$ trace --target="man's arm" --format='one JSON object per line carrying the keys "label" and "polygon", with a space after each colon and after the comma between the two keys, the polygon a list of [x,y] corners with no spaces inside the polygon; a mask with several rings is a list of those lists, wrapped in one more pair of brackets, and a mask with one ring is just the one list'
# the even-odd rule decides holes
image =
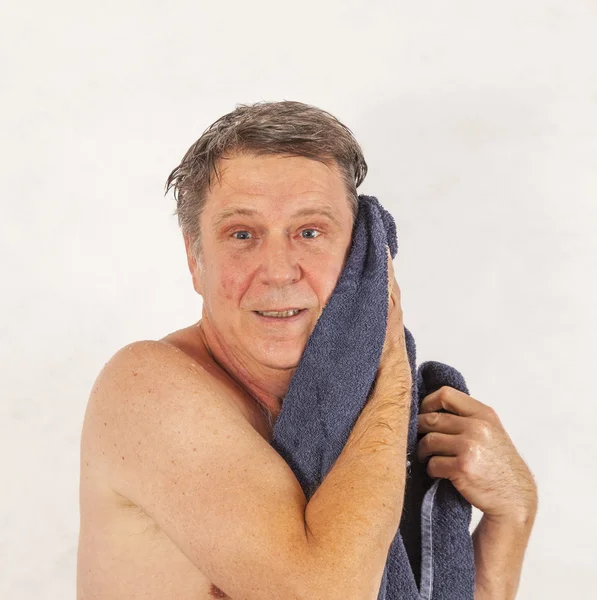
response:
{"label": "man's arm", "polygon": [[90,396],[83,426],[82,441],[102,463],[97,465],[111,489],[141,508],[205,577],[232,598],[295,600],[340,598],[321,586],[322,578],[309,550],[304,524],[305,496],[291,469],[282,458],[253,428],[220,384],[184,353],[163,342],[144,341],[133,343],[119,350],[107,363],[97,378]]}
{"label": "man's arm", "polygon": [[404,367],[398,368],[390,361],[381,364],[372,393],[353,428],[345,446],[334,465],[307,505],[305,517],[312,547],[321,550],[324,556],[340,563],[338,568],[358,579],[355,583],[357,595],[350,597],[360,600],[377,600],[390,546],[398,530],[403,507],[406,473],[407,440],[410,411],[412,382],[404,379]]}
{"label": "man's arm", "polygon": [[306,521],[307,502],[301,487],[286,461],[253,429],[223,389],[186,355],[164,343],[147,341],[134,343],[120,350],[105,366],[95,383],[85,416],[82,443],[94,445],[95,456],[102,456],[104,473],[113,490],[141,507],[201,572],[232,598],[294,600],[376,600],[389,547],[399,525],[404,487],[405,450],[408,414],[399,404],[400,390],[389,384],[390,377],[380,377],[374,392],[359,418],[337,462],[311,500]]}
{"label": "man's arm", "polygon": [[472,537],[474,548],[476,573],[475,590],[475,600],[493,600],[498,599],[513,600],[516,596],[520,580],[524,556],[536,515],[536,509],[532,509],[530,513],[519,518],[493,518],[488,515],[484,515],[473,533]]}

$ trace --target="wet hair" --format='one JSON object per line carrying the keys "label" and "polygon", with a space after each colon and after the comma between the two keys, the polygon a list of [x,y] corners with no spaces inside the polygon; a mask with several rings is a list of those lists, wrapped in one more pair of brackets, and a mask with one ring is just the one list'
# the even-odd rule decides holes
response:
{"label": "wet hair", "polygon": [[166,183],[165,194],[173,188],[176,205],[175,214],[185,237],[189,239],[192,255],[202,264],[202,248],[200,228],[200,219],[214,176],[221,183],[218,167],[221,161],[242,154],[299,156],[309,158],[337,168],[344,182],[355,224],[358,207],[357,189],[368,173],[362,150],[349,128],[328,112],[314,106],[295,101],[284,100],[279,102],[260,102],[253,104],[237,104],[235,109],[221,117],[206,129],[198,140],[188,149],[179,165],[171,171]]}

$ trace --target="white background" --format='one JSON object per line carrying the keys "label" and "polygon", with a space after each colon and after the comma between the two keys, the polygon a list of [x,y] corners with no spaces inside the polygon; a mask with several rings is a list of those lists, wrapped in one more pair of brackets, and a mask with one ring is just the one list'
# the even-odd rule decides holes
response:
{"label": "white background", "polygon": [[1,329],[0,460],[0,597],[7,600],[74,598],[79,519],[78,496],[80,430],[89,392],[100,369],[116,350],[133,340],[156,339],[199,320],[202,300],[193,290],[171,196],[163,197],[165,178],[207,126],[240,103],[285,99],[302,101],[330,111],[352,129],[363,148],[370,171],[358,192],[376,195],[397,221],[399,251],[394,263],[402,293],[405,323],[417,341],[417,363],[437,359],[462,371],[472,396],[494,408],[538,481],[540,503],[523,570],[518,599],[586,598],[594,586],[597,528],[595,505],[595,372],[597,240],[597,3],[593,0],[471,2],[463,0],[396,1],[210,2],[73,2],[4,2],[0,16]]}

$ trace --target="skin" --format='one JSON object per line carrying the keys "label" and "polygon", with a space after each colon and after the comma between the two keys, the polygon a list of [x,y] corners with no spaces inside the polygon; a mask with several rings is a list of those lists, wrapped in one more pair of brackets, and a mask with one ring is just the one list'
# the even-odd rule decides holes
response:
{"label": "skin", "polygon": [[[339,175],[322,164],[302,158],[260,157],[243,156],[229,163],[223,185],[210,197],[202,227],[205,255],[211,257],[203,269],[189,252],[189,240],[185,240],[188,262],[195,289],[204,298],[203,317],[199,325],[205,346],[221,368],[277,419],[283,399],[311,332],[338,280],[349,250],[352,228],[352,216]],[[425,434],[419,442],[418,457],[421,462],[430,459],[426,468],[430,476],[450,479],[466,500],[485,514],[474,534],[477,577],[476,598],[514,597],[518,587],[524,554],[537,511],[537,489],[533,476],[491,407],[455,389],[446,386],[423,399],[418,420],[420,432]],[[295,206],[312,201],[328,203],[336,209],[343,224],[341,229],[319,225],[325,229],[324,235],[316,240],[305,241],[290,217]],[[273,334],[251,313],[253,309],[290,307],[309,307],[309,317],[298,330],[281,327]],[[265,217],[255,221],[231,219],[215,231],[212,226],[220,210],[229,207],[249,204],[259,209]],[[232,240],[230,235],[243,230],[250,231],[246,241]],[[319,227],[316,221],[309,221],[308,226]],[[442,408],[454,414],[435,412]],[[305,227],[302,219],[296,225]]]}
{"label": "skin", "polygon": [[[222,184],[215,186],[206,203],[201,223],[204,265],[200,265],[190,251],[190,239],[184,238],[188,263],[195,289],[203,298],[202,318],[199,324],[200,334],[215,361],[276,419],[281,409],[282,402],[310,335],[337,283],[350,248],[353,218],[345,187],[337,169],[303,157],[261,156],[244,155],[225,162],[222,171]],[[266,327],[252,311],[287,307],[308,308],[300,324]],[[214,230],[214,223],[221,211],[234,206],[255,208],[263,215],[257,218],[242,216],[230,218]],[[340,223],[318,215],[293,219],[297,207],[330,207]]]}
{"label": "skin", "polygon": [[[431,477],[449,479],[466,500],[484,513],[472,536],[475,556],[476,577],[475,582],[475,600],[492,600],[496,598],[514,600],[518,590],[524,557],[538,509],[538,490],[532,473],[516,449],[494,409],[469,395],[448,386],[443,387],[425,397],[421,404],[418,417],[418,429],[423,435],[418,445],[418,458],[421,463],[427,461],[427,472]],[[448,413],[438,413],[439,409],[446,409]]]}
{"label": "skin", "polygon": [[[180,363],[182,353],[196,363],[198,376],[209,377],[259,435],[268,441],[289,384],[311,332],[338,281],[350,247],[353,221],[352,211],[341,176],[336,169],[306,158],[237,156],[222,163],[221,184],[214,182],[201,218],[204,264],[203,268],[189,252],[189,239],[185,243],[194,288],[203,298],[202,320],[158,340],[176,349],[169,357],[161,353],[165,368],[168,361]],[[113,479],[116,466],[109,460],[105,445],[107,421],[117,421],[118,406],[112,407],[106,397],[106,404],[96,401],[86,418],[85,434],[82,441],[80,493],[81,519],[77,574],[77,599],[88,600],[95,598],[168,598],[205,600],[229,598],[182,554],[152,518],[131,500],[114,492]],[[276,326],[266,325],[251,310],[291,306],[309,308],[300,323]],[[214,230],[213,223],[220,211],[233,206],[256,208],[262,216],[234,218]],[[317,215],[293,218],[296,209],[329,207],[338,223]],[[118,455],[116,461],[124,461],[126,457]]]}
{"label": "skin", "polygon": [[[196,326],[202,344],[218,367],[243,388],[259,407],[268,415],[269,427],[264,437],[269,438],[290,383],[310,335],[337,283],[350,248],[353,219],[345,188],[337,169],[302,157],[262,156],[242,155],[230,160],[220,171],[221,181],[210,195],[202,215],[202,258],[198,261],[191,251],[191,240],[185,236],[185,249],[195,291],[203,297],[202,319]],[[278,309],[287,307],[308,308],[299,326],[281,324],[273,328],[262,323],[252,310]],[[339,221],[315,214],[297,219],[292,215],[298,207],[330,208]],[[256,209],[261,215],[253,217],[237,215],[216,224],[221,211],[233,207]],[[214,598],[228,597],[212,584],[209,593]]]}
{"label": "skin", "polygon": [[[337,283],[351,246],[353,216],[341,176],[335,168],[301,157],[241,155],[222,162],[221,183],[214,182],[201,219],[204,265],[190,254],[190,240],[184,239],[194,288],[203,298],[202,320],[161,339],[194,360],[209,374],[260,435],[269,440],[289,385],[309,337]],[[445,387],[425,399],[420,409],[419,429],[426,434],[420,441],[420,460],[434,455],[428,465],[430,476],[450,478],[467,499],[486,514],[473,535],[478,580],[475,599],[514,598],[525,549],[536,508],[536,490],[529,473],[492,409],[455,389]],[[142,510],[126,498],[113,493],[110,479],[114,465],[107,462],[99,444],[106,422],[90,419],[82,450],[81,492],[82,524],[78,563],[78,598],[111,597],[214,599],[229,597],[200,573]],[[292,306],[309,309],[297,324],[269,326],[251,311]],[[233,206],[258,209],[260,216],[233,218],[214,229],[219,212]],[[315,215],[293,219],[294,211],[307,207],[329,207],[340,223]],[[442,414],[432,421],[440,407],[454,414]]]}

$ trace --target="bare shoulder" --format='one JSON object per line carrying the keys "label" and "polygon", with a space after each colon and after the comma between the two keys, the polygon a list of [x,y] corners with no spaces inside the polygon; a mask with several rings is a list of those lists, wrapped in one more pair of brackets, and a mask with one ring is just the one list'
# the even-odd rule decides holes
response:
{"label": "bare shoulder", "polygon": [[[130,343],[117,351],[104,366],[95,381],[90,397],[91,402],[101,402],[103,407],[117,399],[118,404],[133,402],[134,397],[140,393],[146,398],[154,401],[157,408],[159,402],[161,411],[167,412],[181,403],[190,403],[188,394],[200,392],[209,394],[210,388],[217,384],[211,372],[197,357],[182,349],[176,344],[160,340],[142,340]],[[238,404],[229,397],[230,402],[224,403],[229,407],[238,409]],[[175,394],[184,387],[185,394]],[[118,406],[114,406],[114,410],[118,410]],[[148,384],[141,387],[141,383]],[[202,398],[192,398],[198,400]]]}
{"label": "bare shoulder", "polygon": [[[228,394],[221,393],[218,382],[201,363],[174,344],[158,340],[143,340],[130,343],[120,349],[111,357],[98,374],[89,397],[83,426],[82,445],[97,444],[101,447],[93,450],[98,458],[100,451],[110,474],[115,475],[113,461],[126,445],[126,432],[147,428],[147,433],[156,430],[173,435],[177,432],[168,429],[170,423],[186,418],[188,423],[198,424],[206,420],[197,418],[206,411],[218,419],[246,420],[238,402]],[[126,462],[126,456],[120,454],[121,460]],[[143,446],[141,438],[138,445]]]}
{"label": "bare shoulder", "polygon": [[[155,382],[159,382],[161,373],[166,384],[175,382],[176,377],[186,376],[191,377],[199,377],[207,372],[199,362],[175,345],[161,340],[143,340],[130,343],[118,350],[108,361],[99,373],[94,390],[98,388],[98,384],[105,385],[117,380],[120,386],[129,381],[131,385],[135,386],[137,382],[134,378],[141,372],[145,375],[149,374],[148,367],[156,377]],[[140,371],[136,370],[136,366]]]}
{"label": "bare shoulder", "polygon": [[[187,443],[198,461],[206,445],[205,429],[212,425],[227,428],[231,426],[243,429],[250,427],[258,431],[251,422],[250,415],[236,393],[215,376],[209,365],[205,366],[200,358],[176,340],[172,343],[159,340],[143,340],[130,343],[116,351],[104,365],[95,380],[87,402],[81,437],[81,456],[92,460],[93,469],[88,469],[87,473],[93,476],[95,489],[102,489],[107,501],[120,506],[141,506],[141,499],[136,496],[137,490],[126,483],[142,476],[150,451],[164,456],[174,451],[173,445]],[[133,438],[137,441],[134,446],[130,443]],[[161,466],[166,467],[165,457]]]}
{"label": "bare shoulder", "polygon": [[[178,553],[210,582],[234,598],[292,597],[306,585],[317,585],[307,542],[304,518],[306,498],[290,467],[248,420],[238,401],[195,358],[174,345],[162,341],[144,340],[131,343],[118,350],[103,367],[95,382],[88,401],[81,442],[83,456],[92,458],[97,463],[96,476],[105,491],[140,509],[163,536],[159,562],[163,563],[166,552]],[[134,552],[138,568],[149,574],[155,561],[150,557],[144,566],[137,547]],[[138,582],[144,576],[130,572],[130,578]],[[156,597],[166,597],[165,589],[155,591]],[[169,594],[175,582],[167,581]],[[180,581],[179,586],[199,587]],[[90,550],[88,556],[98,556]]]}
{"label": "bare shoulder", "polygon": [[[153,442],[157,454],[169,455],[168,444],[177,431],[161,438],[150,431],[168,431],[168,402],[177,403],[175,390],[199,385],[204,374],[200,364],[175,346],[150,339],[132,343],[120,349],[108,360],[95,380],[87,405],[81,439],[80,524],[77,560],[77,598],[105,597],[116,598],[137,596],[147,598],[182,597],[192,589],[194,598],[228,598],[170,539],[155,514],[149,514],[144,496],[151,493],[151,484],[159,481],[148,474],[143,465],[151,460],[151,453],[146,450]],[[144,477],[146,486],[131,486],[132,494],[120,484],[122,476],[134,479],[140,475]],[[165,481],[164,493],[176,491],[176,482]],[[178,410],[180,414],[185,401],[184,395],[178,397]],[[195,443],[192,450],[198,462],[200,444]],[[238,414],[231,403],[229,414],[238,419]],[[156,560],[162,569],[155,571]],[[225,410],[219,414],[227,419]]]}

